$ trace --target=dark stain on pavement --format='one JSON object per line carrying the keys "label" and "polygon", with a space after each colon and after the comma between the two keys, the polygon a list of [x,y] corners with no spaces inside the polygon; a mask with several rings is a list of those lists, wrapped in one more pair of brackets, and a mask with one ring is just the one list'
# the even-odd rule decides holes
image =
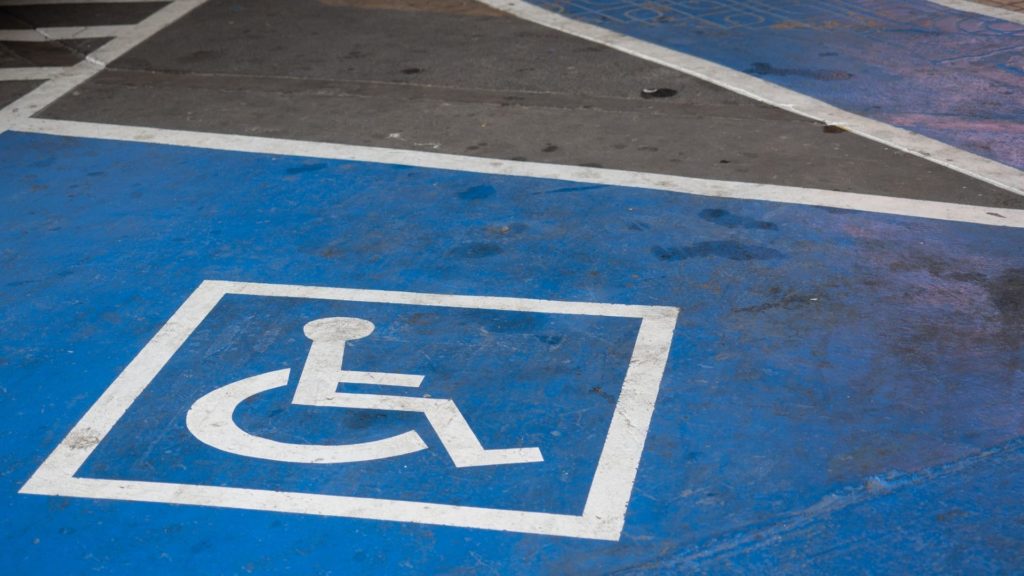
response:
{"label": "dark stain on pavement", "polygon": [[502,253],[503,249],[498,244],[483,242],[470,242],[457,247],[449,251],[448,255],[461,258],[483,258],[493,256]]}
{"label": "dark stain on pavement", "polygon": [[558,335],[548,335],[542,334],[536,336],[537,339],[546,344],[552,347],[556,347],[562,343],[563,337]]}
{"label": "dark stain on pavement", "polygon": [[343,256],[347,253],[345,251],[340,249],[335,246],[329,246],[320,251],[321,256],[325,258],[338,258]]}
{"label": "dark stain on pavement", "polygon": [[417,312],[408,316],[406,320],[409,325],[419,325],[434,324],[438,321],[439,317],[436,313],[431,313]]}
{"label": "dark stain on pavement", "polygon": [[478,185],[467,189],[459,193],[458,197],[464,200],[480,200],[488,198],[494,195],[496,191],[494,187],[490,185]]}
{"label": "dark stain on pavement", "polygon": [[746,244],[734,241],[706,241],[683,247],[669,247],[655,246],[651,248],[651,253],[661,261],[676,261],[694,258],[718,257],[736,261],[767,260],[780,258],[784,255],[776,250],[761,246]]}
{"label": "dark stain on pavement", "polygon": [[641,90],[641,97],[645,99],[658,98],[668,98],[677,94],[679,90],[668,88],[645,88]]}
{"label": "dark stain on pavement", "polygon": [[1024,268],[1019,267],[1006,269],[994,277],[978,271],[953,269],[953,265],[933,256],[915,255],[913,258],[894,263],[889,268],[895,272],[922,270],[938,279],[972,284],[984,289],[987,294],[992,307],[999,315],[999,320],[1002,326],[1000,338],[1010,346],[1017,347],[1024,342]]}
{"label": "dark stain on pavement", "polygon": [[600,188],[603,186],[601,185],[589,185],[585,186],[581,186],[565,187],[553,189],[545,192],[548,194],[562,193],[569,192],[582,191]]}
{"label": "dark stain on pavement", "polygon": [[781,68],[777,68],[768,63],[762,62],[756,62],[745,72],[759,76],[794,76],[810,78],[816,80],[828,81],[847,80],[853,78],[853,74],[845,71],[824,69]]}
{"label": "dark stain on pavement", "polygon": [[615,404],[615,398],[610,394],[606,392],[600,387],[595,386],[590,389],[591,393],[596,395],[611,403]]}
{"label": "dark stain on pavement", "polygon": [[1000,313],[1005,323],[1016,325],[1024,328],[1024,268],[1013,268],[1005,271],[993,280],[985,283],[993,304]]}
{"label": "dark stain on pavement", "polygon": [[774,223],[750,218],[734,214],[722,209],[704,209],[699,213],[699,217],[704,220],[720,226],[731,228],[741,228],[757,230],[767,230],[778,231],[778,226]]}
{"label": "dark stain on pavement", "polygon": [[382,420],[387,418],[387,414],[379,412],[373,412],[362,410],[353,413],[346,418],[347,427],[351,429],[365,429]]}

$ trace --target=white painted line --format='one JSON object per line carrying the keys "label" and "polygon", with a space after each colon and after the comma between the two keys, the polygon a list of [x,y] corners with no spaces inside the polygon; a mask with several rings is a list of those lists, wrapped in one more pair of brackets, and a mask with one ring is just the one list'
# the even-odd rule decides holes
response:
{"label": "white painted line", "polygon": [[19,42],[45,42],[57,40],[88,39],[93,38],[111,38],[125,34],[131,30],[132,26],[122,25],[110,25],[108,26],[49,27],[21,30],[0,30],[0,41]]}
{"label": "white painted line", "polygon": [[469,296],[381,290],[354,289],[327,287],[257,283],[217,282],[220,286],[234,294],[269,297],[286,297],[423,306],[438,306],[450,308],[482,309],[521,312],[635,318],[639,319],[659,317],[675,313],[676,308],[641,305],[634,305],[480,296]]}
{"label": "white painted line", "polygon": [[238,405],[256,395],[271,389],[288,386],[290,369],[285,369],[256,375],[213,390],[195,402],[186,414],[186,428],[201,442],[222,451],[251,458],[294,463],[317,464],[349,463],[382,459],[409,454],[429,448],[416,431],[407,431],[394,436],[358,443],[335,445],[325,445],[283,442],[251,434],[239,427],[233,420],[233,414]]}
{"label": "white painted line", "polygon": [[18,6],[41,5],[81,4],[112,4],[135,3],[166,3],[172,0],[0,0],[0,6]]}
{"label": "white painted line", "polygon": [[[624,526],[626,512],[658,394],[658,387],[650,384],[661,380],[669,354],[677,319],[675,315],[649,316],[642,321],[633,354],[598,465],[599,472],[592,483],[590,493],[605,495],[601,498],[587,498],[583,516],[600,520],[604,530],[611,534],[619,534]],[[623,398],[631,398],[630,402],[624,402]]]}
{"label": "white painted line", "polygon": [[13,120],[20,117],[30,117],[74,89],[104,68],[106,64],[122,55],[205,2],[207,0],[174,0],[136,25],[130,26],[128,30],[87,56],[86,60],[67,68],[44,84],[0,110],[0,132],[7,129]]}
{"label": "white painted line", "polygon": [[753,183],[723,181],[597,168],[493,159],[415,151],[245,136],[43,119],[29,118],[16,120],[10,127],[15,130],[53,135],[151,143],[198,148],[392,164],[503,175],[564,180],[586,183],[653,189],[713,197],[759,200],[964,222],[1011,227],[1024,227],[1024,210],[1003,209],[834,191]]}
{"label": "white painted line", "polygon": [[0,81],[46,80],[53,78],[59,74],[65,69],[62,67],[29,67],[25,68],[0,68]]}
{"label": "white painted line", "polygon": [[0,42],[45,42],[49,40],[35,29],[2,29],[0,32]]}
{"label": "white painted line", "polygon": [[130,25],[104,25],[99,26],[59,27],[45,27],[36,29],[39,33],[48,39],[54,40],[90,39],[95,38],[113,38],[129,34],[134,27]]}
{"label": "white painted line", "polygon": [[[431,524],[618,541],[670,349],[679,310],[671,307],[540,300],[524,298],[472,296],[221,281],[204,281],[93,405],[21,489],[20,493],[214,506]],[[582,513],[574,515],[395,500],[191,484],[178,484],[75,477],[77,472],[143,391],[226,294],[289,298],[303,298],[560,314],[641,318],[641,322],[628,367]],[[201,429],[204,415],[203,404],[195,417]]]}
{"label": "white painted line", "polygon": [[526,20],[600,44],[617,50],[688,74],[748,97],[824,123],[838,126],[867,138],[936,163],[1020,195],[1024,195],[1024,171],[960,149],[922,135],[849,112],[800,93],[718,64],[594,25],[572,19],[528,3],[523,0],[478,0],[486,5]]}
{"label": "white painted line", "polygon": [[1000,19],[1021,24],[1024,24],[1024,13],[1017,12],[1007,9],[978,3],[967,0],[928,0],[929,2],[957,10],[979,14],[993,18]]}
{"label": "white painted line", "polygon": [[515,531],[542,535],[575,537],[617,541],[620,537],[585,517],[535,512],[530,512],[392,500],[225,487],[67,477],[53,483],[33,483],[21,489],[21,493],[59,496],[176,504],[328,516],[337,516],[373,520],[385,520],[467,528],[507,530],[506,526],[516,526]]}
{"label": "white painted line", "polygon": [[105,435],[117,422],[128,408],[221,299],[225,293],[223,285],[215,282],[204,282],[194,291],[88,411],[55,451],[47,459],[25,487],[38,483],[47,484],[71,475],[80,468],[99,443],[100,437]]}

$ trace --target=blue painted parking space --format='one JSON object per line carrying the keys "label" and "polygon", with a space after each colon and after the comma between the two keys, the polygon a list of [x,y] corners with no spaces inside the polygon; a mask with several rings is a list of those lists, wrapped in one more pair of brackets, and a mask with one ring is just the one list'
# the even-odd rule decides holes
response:
{"label": "blue painted parking space", "polygon": [[1008,573],[1022,563],[1021,484],[1024,372],[1024,229],[527,177],[9,132],[0,135],[2,299],[0,344],[3,532],[5,573],[535,573],[827,571],[833,573],[894,572],[918,566]]}

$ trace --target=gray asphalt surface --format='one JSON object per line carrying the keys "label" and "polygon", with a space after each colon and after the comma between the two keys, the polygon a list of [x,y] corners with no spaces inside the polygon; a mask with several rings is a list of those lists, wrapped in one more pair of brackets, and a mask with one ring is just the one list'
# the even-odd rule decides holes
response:
{"label": "gray asphalt surface", "polygon": [[[487,157],[611,168],[715,179],[777,184],[1009,208],[1024,208],[1023,198],[932,163],[849,133],[829,131],[821,124],[754,101],[686,75],[589,42],[501,14],[467,0],[248,0],[213,0],[120,59],[90,81],[46,110],[42,117],[378,146]],[[642,99],[643,88],[670,88],[678,93],[668,98]]]}

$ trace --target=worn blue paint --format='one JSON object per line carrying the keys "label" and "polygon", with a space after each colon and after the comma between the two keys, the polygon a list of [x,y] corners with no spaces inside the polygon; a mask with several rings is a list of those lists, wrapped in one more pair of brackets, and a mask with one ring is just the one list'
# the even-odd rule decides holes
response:
{"label": "worn blue paint", "polygon": [[[1024,454],[1024,230],[657,191],[404,167],[7,133],[0,135],[0,273],[0,416],[3,573],[543,573],[664,572],[670,569],[750,573],[764,568],[835,573],[902,572],[923,566],[946,571],[1020,572],[1024,567],[1020,464]],[[444,293],[678,306],[682,313],[620,543],[419,525],[183,506],[17,495],[18,488],[201,280],[206,278]],[[282,302],[230,296],[209,318],[82,470],[82,475],[188,480],[215,474],[223,485],[276,485],[335,493],[390,494],[554,511],[576,510],[596,440],[586,426],[605,419],[635,324],[628,320],[436,310],[415,322],[401,306]],[[289,366],[302,355],[301,315],[360,313],[380,321],[380,338],[353,352],[368,366],[383,368],[385,352],[427,346],[426,356],[404,357],[402,370],[425,373],[466,404],[471,420],[488,438],[535,442],[553,458],[542,474],[453,471],[442,453],[424,453],[364,466],[383,475],[375,481],[284,466],[243,466],[191,440],[181,429],[182,412],[201,391],[249,373]],[[517,389],[459,391],[451,371],[497,374],[502,369],[484,353],[495,352],[529,384]],[[364,438],[398,429],[403,417],[346,417],[346,431]],[[280,417],[265,432],[292,439],[299,413]],[[281,400],[269,395],[239,418],[257,428],[260,409]],[[305,434],[320,440],[338,432],[313,423]],[[413,462],[423,474],[384,477]],[[573,440],[561,447],[549,426]],[[594,382],[580,387],[576,374]]]}
{"label": "worn blue paint", "polygon": [[1017,168],[1024,169],[1024,26],[976,14],[961,12],[922,0],[835,0],[768,2],[745,0],[531,0],[532,2],[570,16],[745,72],[855,113],[907,129]]}

